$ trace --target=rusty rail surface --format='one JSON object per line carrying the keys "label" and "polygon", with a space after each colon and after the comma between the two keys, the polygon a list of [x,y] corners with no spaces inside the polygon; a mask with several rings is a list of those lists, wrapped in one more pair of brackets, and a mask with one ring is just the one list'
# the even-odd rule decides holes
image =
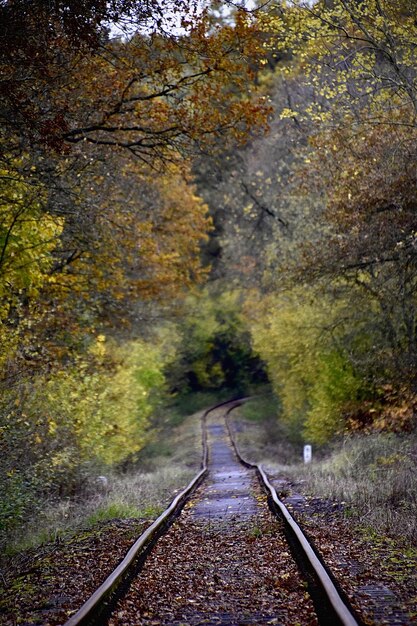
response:
{"label": "rusty rail surface", "polygon": [[176,496],[169,506],[144,532],[131,547],[122,561],[100,586],[81,607],[78,611],[67,620],[64,626],[83,626],[100,623],[101,616],[106,612],[106,604],[110,599],[124,583],[129,573],[135,566],[139,558],[163,529],[169,526],[181,510],[195,489],[204,479],[208,471],[208,451],[206,419],[208,413],[226,404],[221,403],[206,410],[202,416],[202,456],[201,469],[182,492]]}
{"label": "rusty rail surface", "polygon": [[176,496],[169,506],[144,532],[131,547],[121,562],[99,587],[78,610],[65,622],[64,626],[90,626],[96,624],[103,624],[103,615],[108,615],[111,611],[110,605],[117,593],[126,583],[133,570],[137,569],[137,565],[140,558],[144,559],[157,539],[172,523],[184,506],[196,488],[201,484],[208,472],[208,448],[206,422],[207,415],[218,408],[229,405],[234,408],[246,399],[221,402],[207,409],[202,415],[202,454],[201,469],[182,492]]}

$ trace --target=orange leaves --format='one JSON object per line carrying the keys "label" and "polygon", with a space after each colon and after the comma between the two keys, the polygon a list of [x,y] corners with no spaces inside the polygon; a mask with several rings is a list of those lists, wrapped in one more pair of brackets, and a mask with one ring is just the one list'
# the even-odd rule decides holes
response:
{"label": "orange leaves", "polygon": [[[175,36],[171,33],[157,34],[138,33],[128,41],[114,41],[107,44],[105,54],[85,59],[74,77],[76,97],[73,101],[73,85],[67,91],[71,129],[65,135],[65,140],[73,144],[84,140],[96,144],[107,144],[125,147],[148,161],[172,159],[179,147],[182,153],[196,140],[201,145],[210,142],[221,134],[223,141],[235,128],[242,136],[253,126],[262,126],[269,109],[261,99],[241,96],[248,95],[252,69],[250,65],[263,53],[257,32],[248,19],[237,17],[235,24],[212,28],[211,17],[206,11],[200,15],[186,34]],[[99,85],[95,84],[99,75]]]}
{"label": "orange leaves", "polygon": [[201,279],[205,272],[200,266],[200,244],[205,237],[211,223],[207,215],[207,208],[179,172],[162,177],[160,184],[160,205],[147,223],[140,223],[138,227],[146,228],[147,234],[140,241],[142,255],[137,261],[142,270],[142,275],[133,281],[141,292],[157,295],[173,296],[177,295],[194,281]]}
{"label": "orange leaves", "polygon": [[[11,69],[14,61],[21,59],[9,77],[19,92],[19,73],[30,55],[30,42],[23,41],[23,34],[29,31],[37,52],[28,67],[28,89],[19,111],[14,112],[11,135],[2,147],[7,151],[11,142],[27,139],[36,150],[37,175],[57,194],[44,200],[64,219],[62,242],[50,287],[54,297],[67,291],[99,298],[100,293],[111,293],[116,300],[124,299],[127,293],[152,294],[188,285],[203,274],[199,264],[199,244],[210,225],[203,205],[189,185],[188,164],[181,165],[190,153],[213,145],[220,137],[223,144],[229,139],[244,141],[251,127],[263,127],[269,109],[265,101],[250,94],[252,71],[263,51],[255,18],[243,11],[233,11],[224,20],[209,10],[202,11],[194,0],[173,3],[150,0],[145,11],[142,3],[121,1],[109,8],[104,3],[86,2],[85,12],[79,13],[74,4],[61,15],[62,6],[57,2],[46,32],[35,33],[35,17],[26,1],[6,6],[11,21],[21,25],[20,39],[21,53],[0,55],[0,63]],[[112,18],[119,23],[126,19],[130,26],[129,37],[112,39],[102,31],[104,20]],[[0,87],[0,98],[6,109],[12,105]],[[140,158],[140,164],[133,165],[123,153]],[[152,179],[154,170],[163,172],[166,167],[172,168]],[[40,15],[42,25],[46,19],[44,10]]]}
{"label": "orange leaves", "polygon": [[102,198],[101,212],[97,217],[96,227],[100,234],[95,246],[84,260],[74,267],[73,272],[77,277],[79,268],[84,266],[84,270],[80,273],[79,280],[87,279],[90,290],[107,293],[120,300],[157,296],[173,297],[177,295],[193,281],[201,279],[204,273],[200,265],[200,243],[205,237],[210,225],[206,207],[188,180],[188,174],[173,166],[170,171],[152,178],[143,171],[134,160],[124,160],[120,158],[114,162],[119,168],[110,181],[107,196]]}
{"label": "orange leaves", "polygon": [[[200,142],[242,123],[242,116],[236,116],[228,104],[247,90],[252,69],[263,52],[255,20],[240,10],[225,23],[217,22],[209,10],[203,11],[195,0],[173,3],[150,0],[145,11],[142,2],[119,2],[110,8],[92,0],[83,3],[83,10],[79,14],[74,3],[64,9],[58,1],[51,10],[57,14],[46,12],[40,2],[28,3],[23,0],[1,8],[0,16],[7,25],[1,41],[0,67],[6,79],[0,87],[0,98],[6,112],[3,119],[11,138],[17,132],[33,143],[61,152],[65,145],[85,140],[97,144],[122,145],[149,160],[150,154],[157,159],[167,158],[166,150],[177,148],[180,136],[182,150],[197,137]],[[106,21],[128,26],[125,38],[109,39]],[[245,119],[246,129],[259,123],[265,112],[252,113]],[[205,116],[194,115],[196,107],[206,112]]]}
{"label": "orange leaves", "polygon": [[[110,5],[94,0],[84,2],[82,13],[73,2],[70,7],[55,2],[48,17],[44,9],[35,15],[42,3],[21,1],[0,8],[0,16],[6,13],[12,27],[2,36],[0,65],[8,79],[0,88],[4,130],[2,148],[6,154],[17,146],[28,145],[28,159],[35,165],[33,177],[46,191],[36,215],[37,227],[49,243],[45,214],[60,226],[49,249],[41,293],[37,293],[34,305],[47,310],[34,335],[53,337],[58,325],[76,335],[85,322],[104,316],[109,324],[115,309],[135,307],[138,297],[174,297],[207,273],[200,267],[200,245],[211,226],[205,206],[192,187],[188,157],[201,149],[212,148],[216,141],[244,140],[251,128],[264,126],[268,108],[266,102],[250,93],[253,67],[264,52],[255,19],[243,11],[229,12],[225,19],[208,10],[203,12],[194,0],[175,2],[152,0],[147,3],[118,1]],[[108,20],[129,23],[128,37],[111,38],[104,23]],[[32,245],[30,263],[37,266],[40,248]],[[17,45],[7,47],[8,37]]]}
{"label": "orange leaves", "polygon": [[360,410],[347,417],[347,425],[350,431],[361,431],[372,432],[377,431],[400,432],[410,432],[416,428],[417,403],[417,395],[405,386],[394,388],[390,385],[385,385],[380,391],[381,398],[378,404],[372,403],[364,403]]}

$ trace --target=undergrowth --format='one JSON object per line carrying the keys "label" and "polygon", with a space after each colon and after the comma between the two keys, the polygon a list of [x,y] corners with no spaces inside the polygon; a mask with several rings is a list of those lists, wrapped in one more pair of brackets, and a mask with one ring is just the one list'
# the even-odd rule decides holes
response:
{"label": "undergrowth", "polygon": [[46,500],[43,504],[41,513],[21,526],[16,533],[3,548],[6,557],[22,550],[36,546],[46,542],[58,540],[82,529],[89,528],[108,520],[133,518],[144,519],[155,519],[169,503],[177,492],[187,485],[199,468],[201,460],[201,430],[200,413],[179,417],[176,411],[166,411],[157,421],[152,439],[143,450],[134,466],[123,472],[105,472],[105,479],[92,475],[79,494],[72,498],[67,498],[56,501]]}
{"label": "undergrowth", "polygon": [[287,427],[280,421],[278,412],[273,413],[273,406],[267,398],[241,408],[238,413],[233,414],[235,432],[242,452],[253,461],[263,463],[269,472],[280,474],[297,483],[297,488],[312,495],[343,502],[345,515],[372,532],[384,533],[411,544],[417,540],[417,432],[405,434],[383,433],[352,435],[335,442],[332,447],[313,449],[313,462],[307,465],[302,462],[302,441],[289,443]]}
{"label": "undergrowth", "polygon": [[220,391],[212,392],[207,391],[201,392],[194,392],[181,395],[176,398],[170,408],[170,420],[175,422],[175,420],[180,421],[184,418],[184,415],[189,415],[201,410],[206,409],[223,401],[230,399],[233,394],[230,390],[225,389]]}
{"label": "undergrowth", "polygon": [[417,540],[417,433],[402,435],[390,433],[379,433],[370,435],[352,436],[339,443],[325,460],[314,462],[307,467],[285,468],[285,472],[294,478],[303,480],[304,489],[314,494],[346,503],[346,514],[351,516],[365,526],[412,542]]}
{"label": "undergrowth", "polygon": [[268,393],[264,395],[255,396],[243,405],[238,410],[231,413],[231,417],[241,451],[246,458],[255,462],[271,460],[285,464],[296,462],[300,446],[297,443],[297,439],[286,424],[279,419],[281,407],[279,401],[273,393]]}

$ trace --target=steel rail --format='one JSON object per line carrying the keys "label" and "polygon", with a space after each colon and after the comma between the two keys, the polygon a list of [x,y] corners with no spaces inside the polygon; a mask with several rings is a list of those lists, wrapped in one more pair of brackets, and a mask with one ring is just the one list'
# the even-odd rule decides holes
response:
{"label": "steel rail", "polygon": [[236,401],[226,401],[211,407],[204,412],[201,419],[202,423],[202,455],[201,470],[190,482],[185,489],[176,496],[169,506],[144,532],[133,544],[121,562],[81,607],[78,611],[65,622],[64,626],[85,626],[96,623],[105,610],[106,604],[121,586],[129,573],[135,565],[138,559],[164,527],[169,525],[183,507],[191,494],[204,479],[208,472],[208,450],[206,420],[208,413],[231,403],[235,406]]}
{"label": "steel rail", "polygon": [[207,473],[207,467],[204,467],[193,479],[183,491],[173,500],[169,506],[145,531],[135,542],[131,547],[121,562],[115,569],[74,615],[66,621],[64,626],[83,626],[94,623],[97,618],[103,604],[115,591],[119,587],[127,573],[134,565],[138,557],[156,535],[178,512],[183,506],[192,492],[200,483]]}
{"label": "steel rail", "polygon": [[[312,569],[313,573],[326,597],[330,608],[334,613],[336,621],[327,621],[332,626],[360,626],[360,622],[354,617],[353,612],[345,603],[322,563],[314,551],[299,525],[294,519],[285,505],[279,498],[274,486],[270,482],[261,464],[252,463],[243,457],[234,438],[228,418],[231,412],[247,399],[244,399],[228,409],[225,414],[226,427],[234,450],[238,459],[243,465],[256,471],[261,484],[278,511],[281,518],[295,541],[297,550],[300,550]],[[277,514],[276,510],[270,506],[273,513]]]}

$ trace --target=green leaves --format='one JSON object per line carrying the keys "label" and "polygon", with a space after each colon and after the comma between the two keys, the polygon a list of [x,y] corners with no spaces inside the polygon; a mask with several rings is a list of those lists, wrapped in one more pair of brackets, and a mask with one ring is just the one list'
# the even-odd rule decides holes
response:
{"label": "green leaves", "polygon": [[265,377],[263,365],[253,353],[247,324],[241,312],[241,293],[237,291],[224,291],[220,293],[206,289],[196,296],[189,296],[185,302],[186,310],[183,318],[177,326],[177,332],[182,345],[178,347],[178,353],[175,360],[167,367],[167,377],[171,387],[181,394],[212,389],[218,391],[223,388],[229,389],[234,393],[245,393],[252,383],[263,382]]}
{"label": "green leaves", "polygon": [[28,181],[20,172],[25,159],[18,161],[12,161],[8,169],[0,169],[0,295],[5,307],[0,314],[5,315],[10,296],[19,294],[19,290],[24,290],[29,294],[35,295],[48,279],[53,260],[52,252],[58,245],[63,226],[63,220],[44,212],[42,205],[46,196],[46,190],[34,181]]}
{"label": "green leaves", "polygon": [[[301,433],[310,441],[323,444],[344,428],[344,415],[355,407],[368,391],[367,384],[351,357],[351,351],[354,339],[352,335],[360,336],[364,331],[359,327],[355,333],[345,316],[350,306],[346,300],[340,299],[335,301],[323,294],[305,286],[277,295],[264,298],[256,313],[251,313],[251,327],[255,349],[267,364],[268,374],[276,394],[282,402],[283,417],[292,427],[293,431]],[[245,307],[252,312],[255,308],[253,300],[249,300]]]}

